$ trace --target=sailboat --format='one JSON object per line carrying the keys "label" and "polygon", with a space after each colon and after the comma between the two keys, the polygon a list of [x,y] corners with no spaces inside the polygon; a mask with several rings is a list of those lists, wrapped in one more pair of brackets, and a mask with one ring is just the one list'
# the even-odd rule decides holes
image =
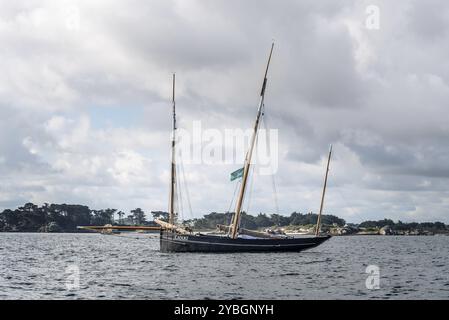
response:
{"label": "sailboat", "polygon": [[157,219],[154,221],[160,225],[160,251],[165,252],[209,252],[213,253],[224,252],[264,252],[287,251],[300,251],[318,246],[330,238],[330,235],[320,235],[320,224],[327,178],[327,172],[329,168],[330,154],[329,155],[319,215],[315,236],[297,238],[280,235],[274,235],[262,232],[244,229],[240,227],[242,209],[251,163],[252,156],[261,118],[267,82],[268,71],[274,47],[273,42],[270,52],[264,76],[256,118],[249,146],[246,155],[243,169],[238,173],[242,178],[235,209],[230,226],[217,225],[225,234],[208,234],[196,233],[187,228],[177,224],[177,214],[175,209],[176,187],[176,165],[175,161],[176,133],[175,75],[173,75],[172,116],[171,165],[169,213],[168,222]]}

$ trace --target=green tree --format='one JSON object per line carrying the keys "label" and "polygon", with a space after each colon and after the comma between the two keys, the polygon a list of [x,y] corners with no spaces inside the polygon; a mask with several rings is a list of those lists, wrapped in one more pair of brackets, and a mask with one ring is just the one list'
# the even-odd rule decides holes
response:
{"label": "green tree", "polygon": [[254,216],[246,214],[246,212],[242,212],[241,217],[241,221],[240,225],[242,228],[249,229],[256,229],[259,227],[256,222],[256,218]]}
{"label": "green tree", "polygon": [[259,213],[255,218],[254,220],[257,226],[262,228],[269,227],[273,225],[272,221],[267,215],[263,213]]}
{"label": "green tree", "polygon": [[144,211],[140,208],[135,208],[137,209],[131,210],[131,212],[133,216],[133,221],[136,223],[134,224],[140,225],[144,224],[146,221],[145,215]]}
{"label": "green tree", "polygon": [[113,222],[112,216],[116,209],[102,209],[100,210],[92,210],[93,214],[93,216],[91,222],[94,225],[101,225],[112,224]]}
{"label": "green tree", "polygon": [[169,214],[168,212],[160,211],[151,211],[152,217],[153,215],[153,220],[156,219],[161,220],[167,222],[168,222]]}
{"label": "green tree", "polygon": [[124,223],[123,218],[123,216],[126,214],[122,211],[118,211],[117,214],[119,218],[118,221],[119,224],[123,224]]}

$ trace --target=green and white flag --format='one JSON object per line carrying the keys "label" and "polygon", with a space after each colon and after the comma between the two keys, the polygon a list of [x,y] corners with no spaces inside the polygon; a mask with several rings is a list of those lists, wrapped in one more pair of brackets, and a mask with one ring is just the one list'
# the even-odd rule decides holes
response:
{"label": "green and white flag", "polygon": [[244,172],[244,168],[241,168],[231,173],[230,180],[231,181],[233,181],[234,180],[242,177]]}

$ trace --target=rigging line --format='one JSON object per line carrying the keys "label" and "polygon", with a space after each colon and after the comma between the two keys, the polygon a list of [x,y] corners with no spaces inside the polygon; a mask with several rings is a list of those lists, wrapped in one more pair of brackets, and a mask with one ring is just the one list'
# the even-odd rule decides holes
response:
{"label": "rigging line", "polygon": [[184,186],[186,193],[188,208],[189,208],[190,218],[193,218],[192,205],[191,207],[190,195],[188,187],[187,180],[185,176],[185,172],[183,163],[182,159],[179,160],[180,164],[182,173],[183,183],[184,181]]}
{"label": "rigging line", "polygon": [[[236,198],[236,193],[239,188],[240,184],[241,186],[241,180],[243,179],[239,179],[236,183],[236,185],[234,191],[233,198],[232,196],[231,202],[229,207],[228,212],[231,213],[231,209],[233,205],[233,203]],[[232,223],[233,218],[233,214],[230,215],[230,220],[228,224],[229,225],[233,224]],[[231,229],[228,231],[231,232]]]}
{"label": "rigging line", "polygon": [[[178,177],[177,172],[176,166],[177,168],[177,164],[175,160],[176,157],[173,157],[170,166],[173,166],[174,163],[174,167],[173,169],[171,168],[170,170],[173,170],[174,181],[170,180],[169,194],[168,201],[168,212],[170,216],[171,206],[171,201],[173,201],[173,210],[174,220],[176,220],[179,211],[178,204],[178,197],[177,193],[178,185],[177,181]],[[171,193],[172,191],[172,187],[173,189],[173,193]],[[172,186],[173,181],[174,185]],[[173,152],[173,150],[170,151]]]}
{"label": "rigging line", "polygon": [[180,203],[179,189],[178,178],[178,174],[177,163],[175,163],[175,176],[174,195],[174,213],[175,217],[174,221],[178,220],[180,211],[180,207],[179,203]]}
{"label": "rigging line", "polygon": [[[269,154],[271,153],[270,144],[268,133],[269,126],[268,125],[267,116],[265,113],[265,103],[263,106],[263,122],[265,131],[266,143],[267,149]],[[273,190],[273,195],[275,204],[275,208],[277,215],[279,212],[279,208],[277,190],[275,178],[275,174],[273,172],[271,175],[272,186]]]}
{"label": "rigging line", "polygon": [[[345,207],[349,209],[350,210],[352,215],[356,215],[357,213],[357,211],[353,207],[349,205],[349,202],[340,190],[340,188],[336,187],[335,188],[331,190],[333,190],[337,192],[343,201],[345,205]],[[332,186],[332,185],[336,186],[338,182],[338,180],[329,168],[329,173],[331,178],[332,176],[332,179],[329,179],[328,184],[328,186]],[[335,151],[333,151],[334,155],[335,158]]]}
{"label": "rigging line", "polygon": [[[249,192],[247,199],[247,208],[246,212],[247,214],[249,213],[250,205],[252,200],[252,196],[254,180],[254,168],[256,164],[257,163],[253,163],[253,164],[250,168],[249,177],[250,181]],[[258,132],[257,131],[255,141],[256,155],[256,161],[257,159],[257,152],[259,152],[259,149],[257,148],[259,139],[259,129]]]}
{"label": "rigging line", "polygon": [[[170,197],[171,191],[171,186],[172,182],[170,179],[170,184],[168,190],[169,198],[168,196],[167,203],[167,210],[168,208],[167,212],[169,213],[170,212],[171,202],[171,195]],[[171,164],[170,165],[171,167]],[[171,168],[170,169],[171,171]],[[174,197],[174,194],[173,195]]]}
{"label": "rigging line", "polygon": [[[178,198],[178,193],[177,195],[178,190],[177,181],[176,182],[177,176],[175,172],[175,183],[173,195],[173,207],[175,218],[175,220],[179,213]],[[171,200],[169,196],[168,203],[168,208],[170,208],[170,204]]]}
{"label": "rigging line", "polygon": [[[176,203],[179,204],[178,211],[179,218],[182,218],[179,220],[183,220],[184,216],[183,203],[182,189],[181,186],[180,175],[176,175],[178,189],[177,187],[178,199],[180,200]],[[179,170],[179,166],[180,165],[176,164],[177,169],[177,173]]]}
{"label": "rigging line", "polygon": [[[167,202],[167,206],[168,210],[167,210],[169,214],[170,209],[168,208],[170,208],[170,204],[171,200],[170,201],[170,196],[169,196],[167,200],[169,200]],[[169,192],[168,193],[170,194],[171,188],[169,185]]]}
{"label": "rigging line", "polygon": [[226,212],[231,212],[231,209],[233,204],[236,197],[236,193],[239,186],[241,182],[241,179],[239,179],[235,184],[235,186],[232,198],[231,199],[231,200],[228,211]]}
{"label": "rigging line", "polygon": [[174,200],[173,204],[174,216],[174,221],[175,223],[178,219],[179,215],[179,203],[178,190],[177,185],[175,185],[174,190]]}
{"label": "rigging line", "polygon": [[250,183],[249,192],[247,200],[248,200],[246,213],[249,214],[249,211],[252,199],[253,186],[254,182],[254,165],[253,165],[250,170],[251,170],[250,175]]}
{"label": "rigging line", "polygon": [[[252,200],[253,187],[254,183],[254,171],[255,165],[258,163],[253,163],[253,164],[250,168],[249,177],[250,181],[249,192],[247,199],[247,208],[246,213],[248,214],[249,212]],[[257,155],[259,151],[258,147],[259,139],[259,129],[256,134],[255,142],[256,154],[256,161],[257,159]],[[265,107],[263,103],[262,108],[262,118],[264,118],[264,111]]]}

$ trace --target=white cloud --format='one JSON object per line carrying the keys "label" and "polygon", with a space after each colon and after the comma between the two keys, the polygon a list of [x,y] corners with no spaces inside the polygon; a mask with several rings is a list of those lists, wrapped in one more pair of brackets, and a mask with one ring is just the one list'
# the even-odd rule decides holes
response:
{"label": "white cloud", "polygon": [[[177,71],[177,99],[179,127],[189,128],[194,120],[201,120],[203,128],[250,128],[254,119],[263,70],[271,39],[276,40],[266,97],[266,108],[270,127],[279,130],[279,171],[276,178],[281,212],[318,210],[326,153],[329,144],[334,143],[335,157],[332,163],[326,210],[352,221],[389,217],[405,220],[448,220],[448,195],[449,131],[445,115],[449,96],[448,27],[449,7],[443,0],[424,6],[418,1],[380,1],[380,30],[365,29],[366,7],[372,2],[298,1],[152,1],[147,2],[93,1],[21,1],[0,3],[0,56],[2,67],[0,78],[0,171],[3,183],[0,189],[0,205],[5,208],[27,202],[69,202],[128,210],[139,206],[147,210],[163,210],[167,207],[169,152],[171,73]],[[204,165],[185,165],[195,217],[208,212],[228,210],[234,189],[228,175],[240,165]],[[274,210],[270,177],[256,177],[251,205],[252,213]]]}

